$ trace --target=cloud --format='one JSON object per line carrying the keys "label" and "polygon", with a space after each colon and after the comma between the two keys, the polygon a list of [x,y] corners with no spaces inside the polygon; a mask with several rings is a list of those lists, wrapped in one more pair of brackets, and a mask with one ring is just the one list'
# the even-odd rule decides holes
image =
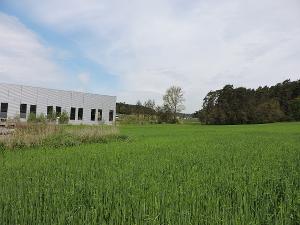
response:
{"label": "cloud", "polygon": [[66,76],[62,70],[54,63],[51,57],[52,53],[51,49],[44,46],[37,35],[22,24],[17,18],[0,13],[0,79],[2,82],[41,85],[48,86],[52,84],[58,84],[64,82],[66,78]]}
{"label": "cloud", "polygon": [[181,85],[185,91],[187,111],[192,112],[200,107],[201,101],[209,90],[219,88],[228,83],[250,87],[256,87],[260,85],[270,85],[288,78],[295,79],[299,78],[300,34],[300,3],[296,0],[272,0],[240,1],[230,0],[226,1],[168,0],[134,0],[130,1],[112,0],[104,0],[100,1],[92,0],[66,0],[62,2],[57,0],[38,2],[31,0],[20,1],[12,0],[13,4],[27,12],[32,19],[46,26],[54,32],[59,32],[76,43],[78,47],[86,57],[100,65],[110,73],[118,75],[123,88],[119,92],[119,99],[123,101],[131,100],[134,104],[138,98],[155,97],[158,103],[165,89],[172,85]]}

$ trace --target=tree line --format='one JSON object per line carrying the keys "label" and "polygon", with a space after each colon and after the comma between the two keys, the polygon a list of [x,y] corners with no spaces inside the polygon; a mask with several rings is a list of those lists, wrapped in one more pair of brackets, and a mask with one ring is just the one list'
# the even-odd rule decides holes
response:
{"label": "tree line", "polygon": [[202,109],[194,113],[194,115],[199,118],[202,123],[207,124],[241,124],[266,123],[284,121],[300,121],[300,80],[294,81],[286,80],[271,87],[266,86],[255,89],[249,89],[242,87],[234,88],[233,85],[225,85],[222,89],[214,91],[210,91],[206,96],[203,101]]}
{"label": "tree line", "polygon": [[134,105],[123,103],[117,103],[116,110],[117,114],[128,115],[134,115],[140,120],[151,120],[158,123],[178,123],[178,117],[180,113],[184,108],[183,101],[184,103],[183,92],[182,87],[172,86],[168,88],[163,96],[163,105],[156,105],[154,100],[149,99],[143,103],[140,100]]}

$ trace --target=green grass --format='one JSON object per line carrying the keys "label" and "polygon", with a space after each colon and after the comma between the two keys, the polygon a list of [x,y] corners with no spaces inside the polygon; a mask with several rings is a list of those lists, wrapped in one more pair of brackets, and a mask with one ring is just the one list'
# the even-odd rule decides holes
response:
{"label": "green grass", "polygon": [[128,224],[243,224],[247,225],[252,224],[300,224],[300,123],[279,123],[277,124],[233,126],[202,126],[197,124],[183,125],[121,126],[121,133],[130,137],[128,141],[113,142],[104,144],[92,144],[73,147],[52,149],[48,148],[19,151],[1,151],[0,156],[0,225],[16,225],[20,224],[37,225],[47,224],[56,225],[79,224],[77,225]]}

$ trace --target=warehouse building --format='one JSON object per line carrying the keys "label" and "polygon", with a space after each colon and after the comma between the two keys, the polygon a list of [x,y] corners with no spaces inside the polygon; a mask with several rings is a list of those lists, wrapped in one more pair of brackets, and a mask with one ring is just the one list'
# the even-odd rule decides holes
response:
{"label": "warehouse building", "polygon": [[0,119],[5,120],[9,118],[14,118],[18,117],[22,120],[25,121],[31,113],[37,115],[43,114],[48,115],[55,112],[58,118],[62,112],[65,111],[69,114],[70,119],[69,124],[112,124],[115,120],[116,100],[116,96],[111,96],[79,92],[75,91],[67,91],[44,88],[10,84],[0,83]]}

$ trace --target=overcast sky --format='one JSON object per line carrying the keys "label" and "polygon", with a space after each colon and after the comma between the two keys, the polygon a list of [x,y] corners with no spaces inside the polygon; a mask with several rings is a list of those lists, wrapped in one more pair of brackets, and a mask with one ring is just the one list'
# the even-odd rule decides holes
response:
{"label": "overcast sky", "polygon": [[162,96],[168,86],[179,85],[184,89],[186,112],[193,112],[199,109],[203,99],[208,91],[221,88],[227,84],[255,88],[261,85],[271,85],[289,78],[293,80],[300,79],[300,0],[294,0],[130,0],[45,0],[41,1],[27,0],[0,0],[0,80],[6,82],[93,92],[102,94],[117,95],[118,101],[124,101],[135,104],[137,100],[155,99],[160,104]]}

